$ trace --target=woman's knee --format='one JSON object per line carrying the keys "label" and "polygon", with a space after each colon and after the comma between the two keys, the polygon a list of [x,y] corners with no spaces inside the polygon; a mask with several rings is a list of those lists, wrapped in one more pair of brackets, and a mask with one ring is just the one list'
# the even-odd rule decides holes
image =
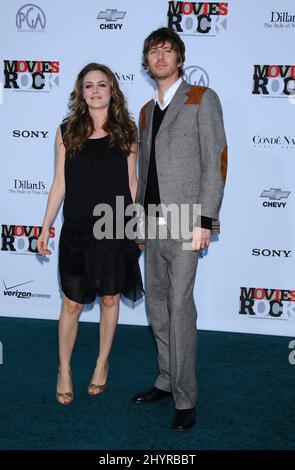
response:
{"label": "woman's knee", "polygon": [[83,306],[84,305],[77,302],[73,301],[69,299],[65,296],[64,299],[64,306],[67,312],[72,315],[77,314],[79,314],[81,311]]}
{"label": "woman's knee", "polygon": [[118,300],[118,296],[105,295],[104,297],[103,295],[101,299],[103,304],[106,307],[113,307],[117,304]]}

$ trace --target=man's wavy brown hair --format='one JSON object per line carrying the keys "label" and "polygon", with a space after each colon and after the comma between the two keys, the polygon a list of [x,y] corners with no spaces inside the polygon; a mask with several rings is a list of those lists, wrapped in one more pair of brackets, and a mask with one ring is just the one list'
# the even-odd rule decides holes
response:
{"label": "man's wavy brown hair", "polygon": [[96,63],[90,63],[83,68],[79,73],[75,82],[74,88],[70,96],[69,105],[68,105],[70,112],[63,121],[64,132],[63,133],[63,140],[66,150],[66,155],[69,156],[83,149],[87,140],[94,131],[94,124],[89,112],[88,106],[83,97],[83,83],[85,75],[91,71],[101,71],[106,75],[110,86],[110,95],[111,95],[106,122],[103,126],[103,130],[109,135],[108,147],[110,148],[118,145],[127,157],[130,153],[132,145],[137,141],[137,131],[136,126],[128,111],[127,105],[123,94],[120,89],[115,75],[109,68],[104,65]]}
{"label": "man's wavy brown hair", "polygon": [[176,51],[178,64],[182,64],[181,65],[178,70],[178,76],[180,77],[184,75],[183,65],[185,61],[185,45],[179,35],[174,31],[166,27],[162,27],[154,31],[145,39],[143,48],[142,59],[142,65],[145,70],[147,70],[147,74],[152,78],[154,78],[152,74],[149,69],[148,62],[148,54],[152,47],[160,45],[163,45],[166,41],[170,43],[173,49]]}

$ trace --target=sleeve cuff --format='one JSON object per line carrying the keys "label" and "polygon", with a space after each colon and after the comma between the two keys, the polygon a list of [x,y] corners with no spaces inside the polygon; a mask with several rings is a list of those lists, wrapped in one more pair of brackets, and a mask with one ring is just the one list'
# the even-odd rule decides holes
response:
{"label": "sleeve cuff", "polygon": [[207,229],[212,231],[212,218],[204,216],[200,216],[197,218],[196,225],[198,227],[199,227]]}

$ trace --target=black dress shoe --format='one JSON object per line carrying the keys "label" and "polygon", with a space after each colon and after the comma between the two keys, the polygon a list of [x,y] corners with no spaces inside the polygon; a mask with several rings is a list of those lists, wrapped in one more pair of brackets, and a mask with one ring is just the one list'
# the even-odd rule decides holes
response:
{"label": "black dress shoe", "polygon": [[166,397],[172,397],[172,393],[161,390],[155,387],[153,387],[141,393],[139,393],[133,396],[131,399],[137,403],[151,403],[156,402]]}
{"label": "black dress shoe", "polygon": [[174,419],[172,425],[172,429],[178,431],[187,431],[193,427],[195,423],[195,408],[190,408],[192,409],[177,410],[176,408]]}

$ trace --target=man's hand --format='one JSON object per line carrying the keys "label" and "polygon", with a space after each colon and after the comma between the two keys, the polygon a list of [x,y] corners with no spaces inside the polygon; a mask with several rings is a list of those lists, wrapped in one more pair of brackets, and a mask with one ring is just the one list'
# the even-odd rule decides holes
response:
{"label": "man's hand", "polygon": [[208,247],[210,243],[211,234],[211,230],[203,228],[198,227],[194,227],[193,229],[192,244],[192,252],[196,252]]}

